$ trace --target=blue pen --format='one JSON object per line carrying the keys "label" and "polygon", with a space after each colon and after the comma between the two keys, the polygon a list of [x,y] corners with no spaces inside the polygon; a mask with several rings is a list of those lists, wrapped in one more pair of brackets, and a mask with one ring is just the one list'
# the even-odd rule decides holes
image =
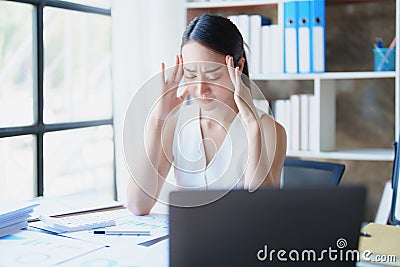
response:
{"label": "blue pen", "polygon": [[384,46],[383,47],[383,42],[381,38],[376,38],[376,46],[379,48],[383,48]]}

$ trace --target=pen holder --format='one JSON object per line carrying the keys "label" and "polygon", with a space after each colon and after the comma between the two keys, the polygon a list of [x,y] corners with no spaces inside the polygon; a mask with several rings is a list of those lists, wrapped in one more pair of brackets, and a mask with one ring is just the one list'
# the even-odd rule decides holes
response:
{"label": "pen holder", "polygon": [[391,48],[375,48],[373,49],[374,55],[374,70],[377,71],[394,71],[395,69],[395,52],[396,52],[394,48],[390,49]]}

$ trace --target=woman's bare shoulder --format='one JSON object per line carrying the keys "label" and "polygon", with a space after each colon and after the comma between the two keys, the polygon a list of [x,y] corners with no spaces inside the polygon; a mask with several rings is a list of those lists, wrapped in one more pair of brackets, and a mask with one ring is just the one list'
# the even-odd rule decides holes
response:
{"label": "woman's bare shoulder", "polygon": [[261,122],[264,129],[265,130],[269,132],[274,131],[275,131],[276,134],[278,138],[285,138],[286,140],[286,133],[285,128],[270,115],[266,114],[263,114],[261,117]]}

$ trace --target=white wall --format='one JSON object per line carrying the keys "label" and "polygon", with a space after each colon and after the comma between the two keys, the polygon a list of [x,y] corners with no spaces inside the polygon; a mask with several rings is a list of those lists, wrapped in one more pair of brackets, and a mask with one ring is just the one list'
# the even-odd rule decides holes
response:
{"label": "white wall", "polygon": [[185,0],[162,1],[158,0],[114,0],[112,6],[112,34],[113,68],[114,106],[114,113],[116,168],[118,200],[124,202],[126,201],[126,184],[129,177],[129,173],[124,160],[122,143],[123,121],[127,107],[135,92],[144,82],[155,74],[160,71],[161,62],[164,61],[167,67],[173,64],[175,55],[179,53],[181,37],[186,25],[186,11],[184,5]]}

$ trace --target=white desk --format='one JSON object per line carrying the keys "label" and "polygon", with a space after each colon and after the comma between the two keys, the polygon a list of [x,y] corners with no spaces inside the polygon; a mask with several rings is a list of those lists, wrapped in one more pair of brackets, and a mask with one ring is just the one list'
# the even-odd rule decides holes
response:
{"label": "white desk", "polygon": [[[156,266],[169,266],[169,238],[148,247],[137,245],[142,241],[156,238],[161,235],[146,237],[124,236],[102,236],[94,235],[87,230],[85,234],[75,233],[66,234],[66,236],[82,239],[96,244],[96,248],[85,254],[80,253],[78,257],[71,258],[56,266],[80,266],[84,267],[101,266],[111,266],[116,267],[121,266],[147,266],[151,267]],[[11,266],[51,266],[40,253],[35,254],[32,250],[29,259],[29,265],[16,262]],[[5,256],[11,256],[11,251],[7,254],[7,249],[16,249],[11,247],[11,240],[2,240],[10,243],[4,243],[0,250],[0,266]],[[125,219],[138,217],[124,209],[111,211],[118,213],[118,212],[125,213]],[[360,262],[356,265],[359,267],[378,266],[385,266],[381,265]],[[57,242],[49,243],[54,239],[49,237],[48,246],[53,249],[62,245],[57,246]],[[53,254],[56,255],[62,255],[62,249],[68,250],[66,244],[65,246]],[[21,255],[18,255],[18,247],[16,253],[13,252],[16,260],[21,259]],[[36,232],[41,231],[30,227],[25,231]],[[62,241],[71,239],[63,236],[57,236]],[[166,215],[162,215],[165,223],[168,223]],[[32,239],[26,241],[32,244]],[[50,256],[52,251],[46,251]],[[163,235],[168,233],[167,228]],[[41,234],[47,236],[51,234]],[[4,250],[4,244],[6,244],[6,248]],[[0,246],[2,242],[0,238]],[[81,245],[84,249],[84,244]],[[31,223],[33,226],[35,223]]]}
{"label": "white desk", "polygon": [[[144,247],[137,244],[135,238],[123,237],[125,238],[119,238],[118,242],[113,241],[109,247],[102,246],[95,250],[57,265],[64,267],[69,266],[80,267],[118,267],[127,266],[160,267],[169,266],[168,253],[168,240],[164,240],[149,247]],[[29,254],[19,255],[15,252],[15,248],[9,248],[14,250],[16,260],[14,264],[6,266],[51,266],[50,264],[46,264],[47,257],[46,259],[43,254]],[[359,262],[356,266],[359,267],[385,266],[369,263]],[[55,246],[49,243],[53,241],[49,237],[48,244],[43,244],[49,246],[49,250]],[[4,260],[4,256],[7,251],[1,250],[1,259]],[[68,246],[64,245],[64,249],[53,254],[59,254],[64,250],[68,250]],[[38,230],[31,229],[23,232],[36,231]],[[57,237],[59,238],[69,240],[69,238],[63,237]],[[110,237],[111,239],[115,239],[114,237]]]}
{"label": "white desk", "polygon": [[116,267],[129,266],[158,267],[169,266],[168,261],[168,247],[169,241],[167,239],[148,247],[139,246],[132,242],[121,240],[121,242],[101,249],[79,257],[58,266],[105,266],[103,267],[110,266]]}
{"label": "white desk", "polygon": [[[62,262],[56,266],[115,266],[168,266],[168,238],[147,247],[137,244],[144,241],[153,240],[168,234],[168,217],[164,214],[156,214],[148,216],[136,216],[131,213],[125,208],[113,208],[102,212],[116,220],[117,225],[144,224],[151,226],[152,232],[152,236],[119,236],[97,235],[93,234],[93,231],[86,231],[67,233],[56,235],[37,228],[46,228],[46,225],[40,221],[36,221],[30,222],[27,230],[22,230],[14,235],[10,235],[0,239],[0,266],[11,266],[53,266],[54,262]],[[83,210],[81,206],[78,210]],[[71,206],[72,202],[67,204]]]}
{"label": "white desk", "polygon": [[[133,237],[119,238],[118,242],[113,241],[113,245],[107,246],[97,242],[92,243],[65,237],[41,233],[31,227],[27,230],[23,230],[15,234],[0,238],[0,260],[1,266],[36,266],[40,267],[51,266],[87,266],[146,266],[168,266],[168,240],[164,240],[148,247],[137,245],[137,240]],[[111,239],[116,238],[112,236],[107,236]]]}

